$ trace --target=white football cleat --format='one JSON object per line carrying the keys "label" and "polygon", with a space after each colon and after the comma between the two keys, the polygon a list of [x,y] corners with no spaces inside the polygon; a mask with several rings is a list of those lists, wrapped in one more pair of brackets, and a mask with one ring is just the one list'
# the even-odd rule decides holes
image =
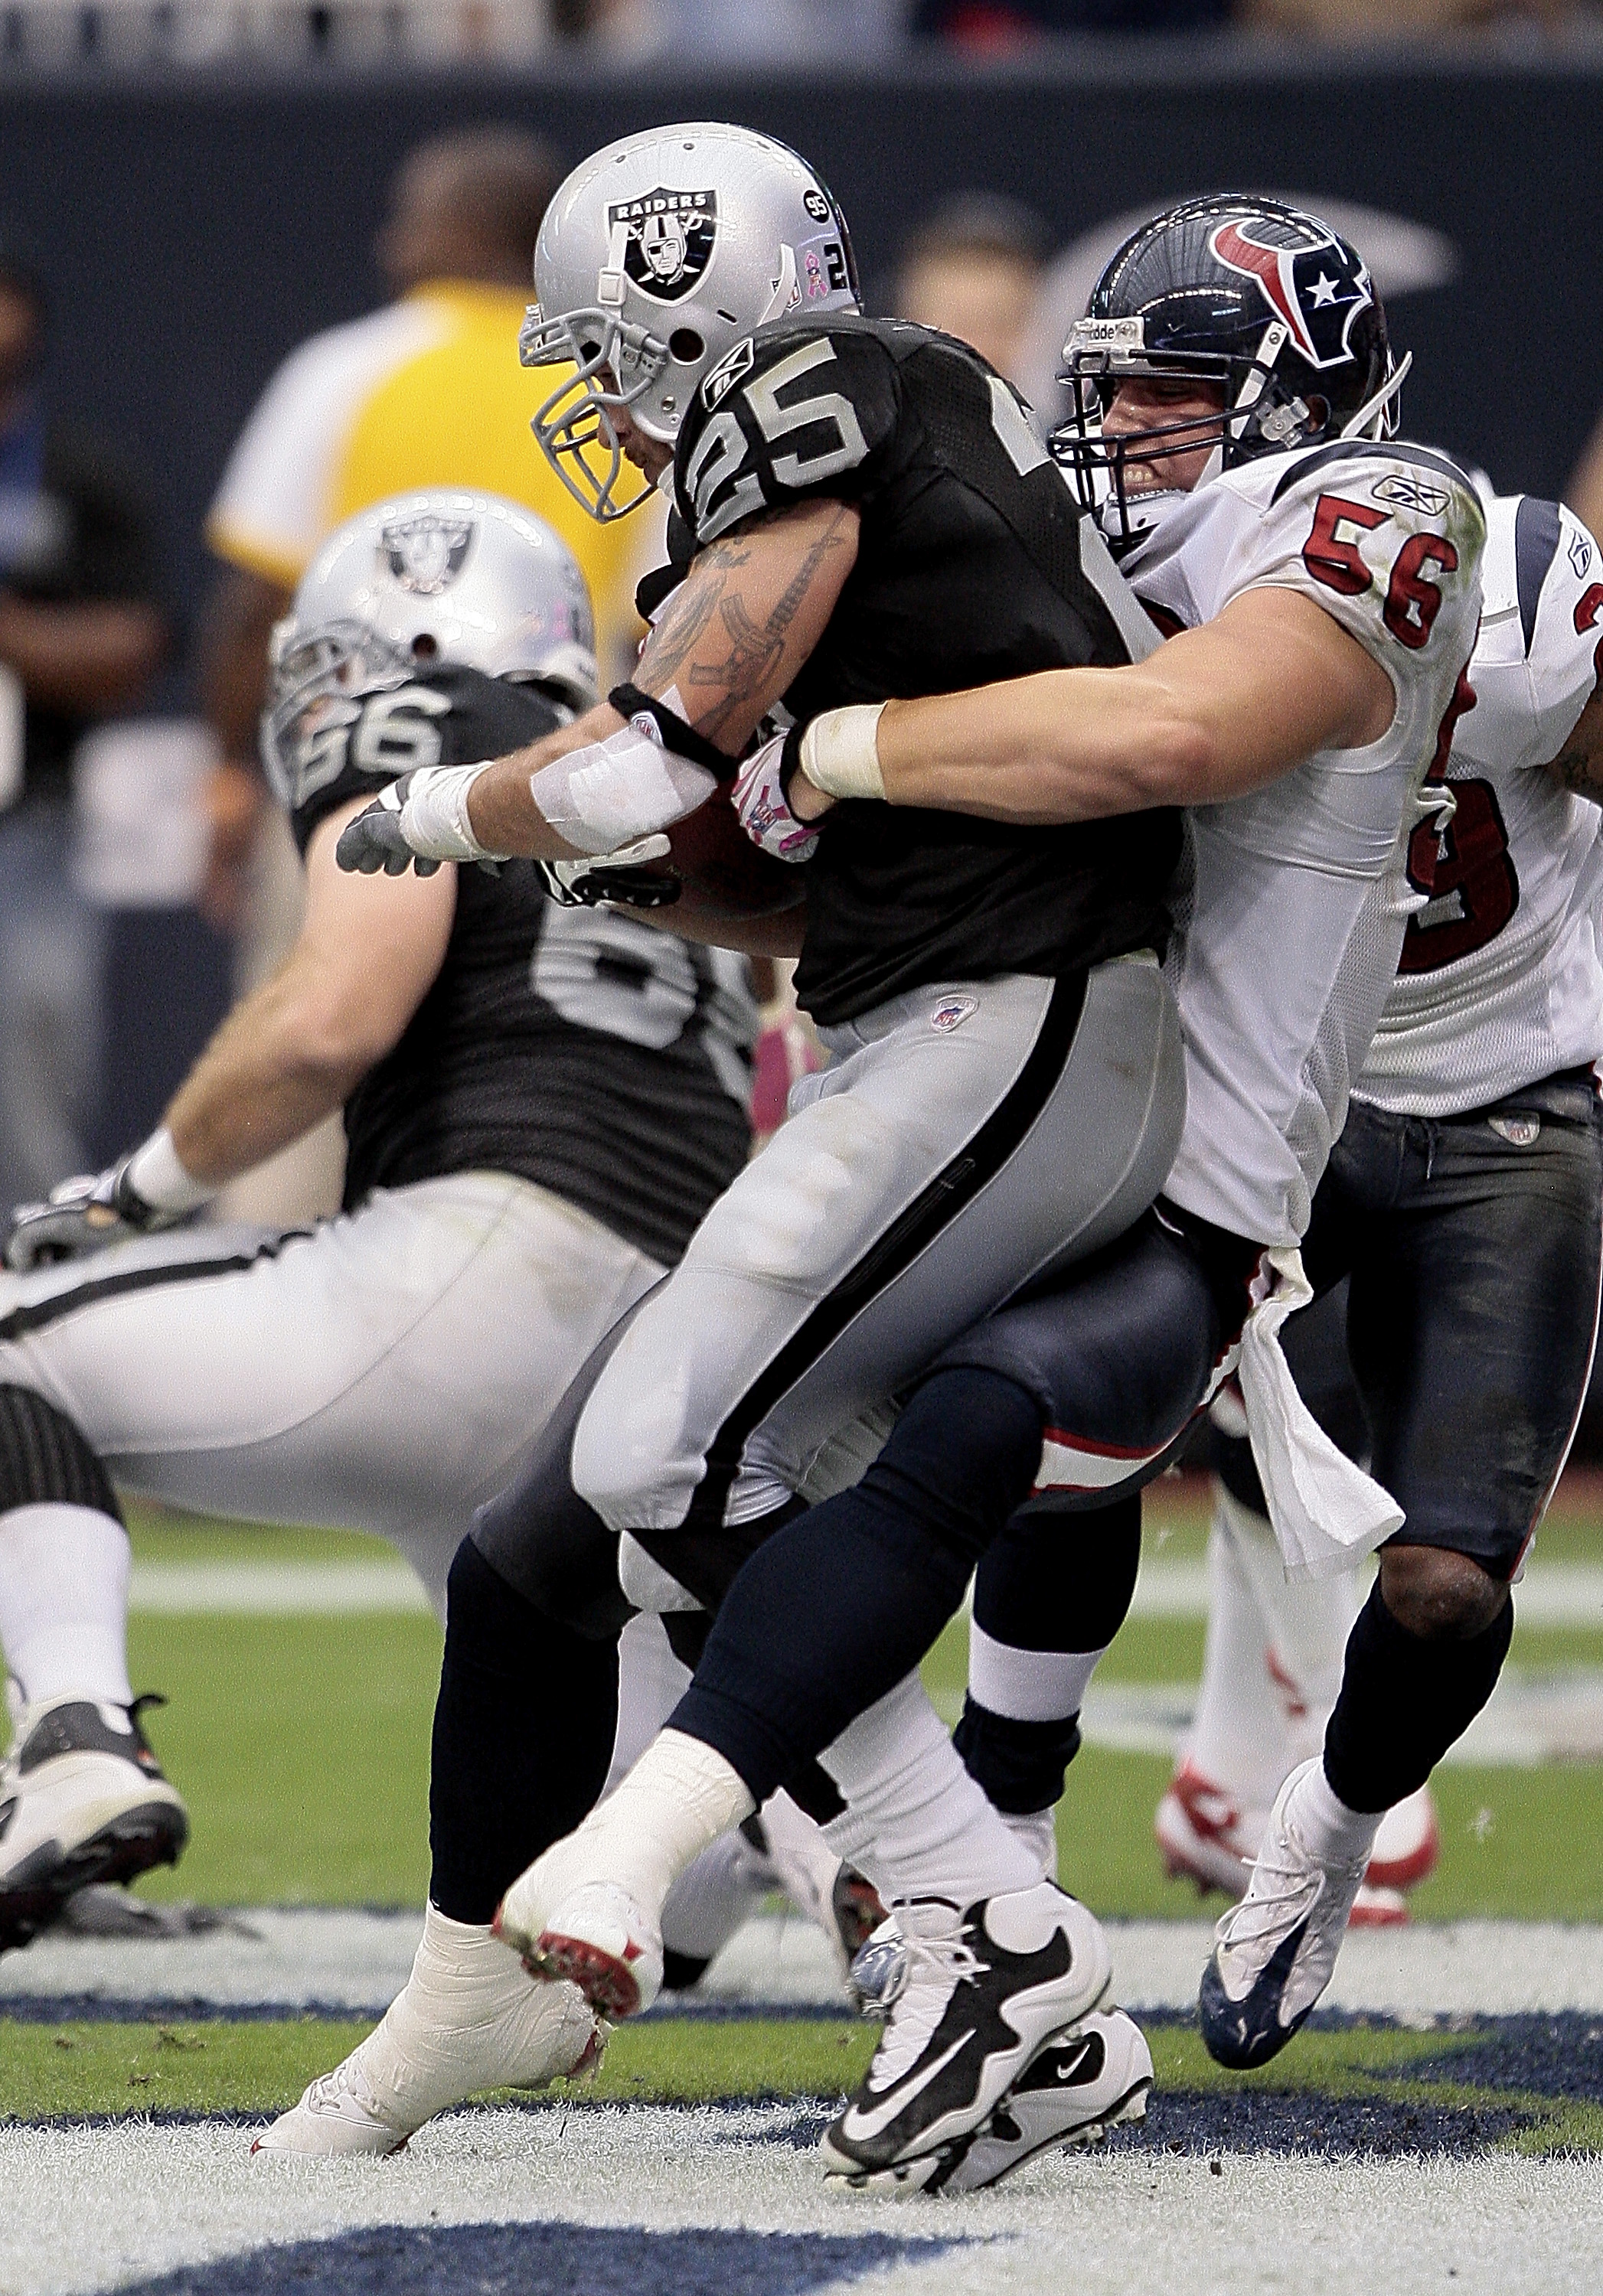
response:
{"label": "white football cleat", "polygon": [[649,2009],[661,1989],[663,1977],[663,1947],[659,1920],[618,1883],[566,1875],[580,1865],[588,1843],[574,1857],[571,1838],[542,1855],[508,1890],[493,1923],[494,1933],[519,1955],[529,1974],[545,1982],[571,1982],[594,2009],[611,2018],[625,2018]]}
{"label": "white football cleat", "polygon": [[588,2073],[598,2062],[608,2031],[572,1987],[532,1985],[513,1953],[484,1927],[451,1922],[431,1905],[410,1979],[376,2030],[335,2070],[311,2083],[299,2102],[255,2139],[251,2154],[316,2155],[396,2153],[432,2115],[484,2091],[504,2087],[538,2088],[563,2075]]}
{"label": "white football cleat", "polygon": [[128,1882],[158,1864],[175,1864],[188,1838],[189,1824],[183,1800],[165,1777],[140,1726],[141,1710],[160,1700],[138,1699],[127,1707],[70,1694],[29,1706],[8,1680],[13,1742],[0,1768],[0,1951],[24,1944],[55,1921],[72,1895],[91,1884]]}
{"label": "white football cleat", "polygon": [[1198,1997],[1203,2039],[1214,2061],[1234,2070],[1248,2070],[1266,2062],[1287,2046],[1329,1984],[1354,1898],[1363,1881],[1369,1856],[1350,1862],[1316,1857],[1299,1835],[1287,1809],[1300,1783],[1319,1767],[1323,1757],[1316,1756],[1290,1773],[1276,1801],[1246,1894],[1217,1924],[1215,1949],[1204,1972]]}
{"label": "white football cleat", "polygon": [[884,2008],[887,2027],[863,2082],[820,2141],[827,2173],[861,2189],[875,2184],[917,2189],[939,2172],[942,2149],[978,2130],[1047,2041],[1093,2009],[1109,1990],[1112,1966],[1106,1939],[1090,1911],[1051,1882],[994,1896],[966,1909],[933,1898],[900,1905],[859,1959],[861,1993]]}
{"label": "white football cleat", "polygon": [[935,2172],[918,2187],[925,2192],[964,2193],[989,2188],[1041,2154],[1099,2144],[1111,2128],[1144,2120],[1154,2070],[1148,2044],[1135,2021],[1120,2008],[1093,2012],[1045,2046],[1005,2095],[990,2119],[974,2136],[949,2148]]}
{"label": "white football cleat", "polygon": [[[1245,1892],[1267,1824],[1267,1815],[1234,1801],[1229,1789],[1204,1775],[1188,1758],[1180,1762],[1155,1816],[1155,1833],[1169,1877],[1193,1879],[1201,1894],[1218,1890],[1237,1900]],[[1433,1796],[1426,1785],[1383,1816],[1370,1860],[1350,1915],[1351,1927],[1401,1926],[1410,1919],[1404,1893],[1429,1876],[1439,1859],[1440,1841]]]}

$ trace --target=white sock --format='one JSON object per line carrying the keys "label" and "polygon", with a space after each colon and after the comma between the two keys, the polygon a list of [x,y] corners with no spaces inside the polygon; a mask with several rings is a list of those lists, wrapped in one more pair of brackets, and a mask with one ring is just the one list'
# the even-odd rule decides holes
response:
{"label": "white sock", "polygon": [[1029,1722],[1065,1720],[1081,1711],[1089,1685],[1105,1649],[1088,1652],[1063,1652],[1022,1649],[993,1639],[975,1622],[970,1622],[968,1689],[979,1706],[1008,1718]]}
{"label": "white sock", "polygon": [[580,1829],[587,1864],[596,1853],[608,1879],[628,1890],[640,1905],[660,1915],[674,1882],[714,1841],[754,1812],[755,1801],[733,1767],[705,1742],[670,1729],[663,1729],[614,1791],[587,1818]]}
{"label": "white sock", "polygon": [[965,1907],[981,1898],[1035,1887],[1041,1879],[1039,1861],[1013,1834],[964,1767],[915,1673],[854,1721],[819,1759],[849,1805],[846,1817],[824,1829],[832,1847],[867,1874],[886,1902],[935,1895]]}
{"label": "white sock", "polygon": [[1270,1522],[1235,1500],[1218,1484],[1208,1546],[1209,1602],[1203,1674],[1191,1731],[1181,1751],[1204,1777],[1224,1791],[1244,1812],[1267,1813],[1297,1757],[1286,1706],[1267,1669],[1266,1647],[1270,1631],[1258,1597],[1258,1575],[1252,1567],[1252,1542],[1268,1541],[1275,1573],[1280,1575],[1278,1551]]}
{"label": "white sock", "polygon": [[1326,1777],[1322,1761],[1314,1761],[1288,1795],[1285,1815],[1311,1854],[1322,1862],[1343,1863],[1367,1862],[1384,1813],[1360,1813],[1351,1810],[1336,1794]]}
{"label": "white sock", "polygon": [[1341,1686],[1347,1638],[1368,1592],[1368,1575],[1360,1570],[1346,1571],[1323,1581],[1287,1583],[1278,1542],[1267,1518],[1242,1505],[1221,1488],[1215,1521],[1228,1534],[1236,1560],[1258,1606],[1272,1686],[1283,1711],[1284,1775],[1322,1747],[1325,1727]]}
{"label": "white sock", "polygon": [[31,1505],[0,1514],[0,1644],[7,1667],[30,1706],[75,1693],[98,1702],[127,1706],[132,1699],[126,1662],[126,1622],[130,1563],[128,1536],[115,1518],[90,1507],[53,1502]]}

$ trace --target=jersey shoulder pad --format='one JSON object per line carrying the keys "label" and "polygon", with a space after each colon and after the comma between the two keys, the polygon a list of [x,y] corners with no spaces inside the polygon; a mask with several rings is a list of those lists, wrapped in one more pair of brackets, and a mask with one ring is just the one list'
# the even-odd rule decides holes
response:
{"label": "jersey shoulder pad", "polygon": [[1481,605],[1480,572],[1486,533],[1484,509],[1472,480],[1443,455],[1401,442],[1343,441],[1287,457],[1268,457],[1213,482],[1255,506],[1258,517],[1238,536],[1213,612],[1244,589],[1268,585],[1301,590],[1324,609],[1393,673],[1406,671],[1410,660],[1452,653],[1462,668],[1473,644]]}
{"label": "jersey shoulder pad", "polygon": [[320,695],[278,748],[292,832],[303,855],[319,822],[353,799],[371,797],[386,783],[415,767],[475,762],[500,756],[540,738],[560,723],[557,709],[543,693],[464,668],[449,667],[357,693]]}
{"label": "jersey shoulder pad", "polygon": [[1534,767],[1556,757],[1597,685],[1603,640],[1603,559],[1593,537],[1574,514],[1558,503],[1525,496],[1495,498],[1488,506],[1482,626],[1469,675],[1477,706],[1462,721],[1453,756],[1491,767]]}
{"label": "jersey shoulder pad", "polygon": [[886,343],[861,322],[782,320],[744,339],[701,381],[682,426],[676,452],[675,487],[678,512],[701,547],[755,512],[819,496],[854,500],[872,483],[896,431],[901,404],[895,357]]}

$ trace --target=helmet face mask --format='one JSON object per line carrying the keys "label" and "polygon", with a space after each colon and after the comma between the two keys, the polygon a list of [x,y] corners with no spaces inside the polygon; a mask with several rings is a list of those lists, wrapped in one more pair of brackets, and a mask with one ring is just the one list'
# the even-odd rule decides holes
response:
{"label": "helmet face mask", "polygon": [[564,543],[530,511],[501,496],[455,489],[425,489],[377,504],[357,514],[329,537],[299,586],[292,611],[272,633],[268,694],[261,720],[261,747],[269,778],[287,801],[296,758],[326,733],[356,719],[356,696],[399,685],[435,667],[461,666],[508,680],[538,684],[564,708],[581,712],[596,700],[594,621],[583,574]]}
{"label": "helmet face mask", "polygon": [[[1206,445],[1211,450],[1194,486],[1247,460],[1337,439],[1393,435],[1396,398],[1407,365],[1393,360],[1383,311],[1359,253],[1316,218],[1263,198],[1216,195],[1183,203],[1137,231],[1110,262],[1064,348],[1073,411],[1052,446],[1116,549],[1149,528],[1171,489],[1148,484],[1154,464]],[[1136,379],[1207,389],[1218,397],[1218,412],[1108,431],[1103,421],[1122,382]]]}
{"label": "helmet face mask", "polygon": [[542,226],[534,264],[537,294],[519,340],[522,364],[565,370],[530,424],[543,453],[570,493],[599,521],[624,516],[654,491],[650,480],[621,491],[630,434],[670,451],[701,381],[754,327],[792,313],[859,308],[855,262],[843,219],[829,193],[805,162],[777,141],[725,123],[690,123],[628,137],[586,160],[558,189]]}

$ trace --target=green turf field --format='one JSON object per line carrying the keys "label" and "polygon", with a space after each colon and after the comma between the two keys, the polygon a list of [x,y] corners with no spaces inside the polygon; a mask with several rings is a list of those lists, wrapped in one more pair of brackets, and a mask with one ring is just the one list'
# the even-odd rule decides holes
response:
{"label": "green turf field", "polygon": [[[171,1702],[149,1720],[154,1743],[191,1805],[194,1836],[183,1865],[141,1885],[148,1894],[218,1903],[417,1904],[425,1890],[428,1738],[440,1654],[439,1631],[425,1613],[271,1617],[135,1614],[130,1635],[135,1687],[160,1689]],[[1603,1765],[1576,1764],[1536,1770],[1443,1770],[1435,1780],[1444,1838],[1441,1867],[1412,1901],[1422,1918],[1479,1914],[1603,1920],[1603,1830],[1597,1825]],[[1106,1914],[1180,1915],[1194,1909],[1195,1896],[1164,1878],[1150,1835],[1151,1814],[1166,1777],[1163,1760],[1092,1746],[1077,1760],[1059,1820],[1065,1876]],[[148,1562],[367,1560],[382,1552],[370,1540],[310,1532],[243,1529],[144,1513],[134,1519],[135,1555]],[[1108,1681],[1194,1681],[1201,1665],[1201,1620],[1132,1619],[1104,1666]],[[1168,1556],[1201,1555],[1204,1519],[1190,1487],[1163,1483],[1148,1499],[1148,1546]],[[1517,1630],[1513,1658],[1531,1666],[1603,1665],[1603,1633]],[[1542,1532],[1541,1555],[1581,1560],[1603,1556],[1603,1517],[1573,1503],[1558,1508]],[[931,1657],[927,1678],[949,1712],[960,1696],[965,1665],[960,1622]]]}
{"label": "green turf field", "polygon": [[[366,2033],[366,2024],[307,2018],[264,2022],[0,2024],[0,2120],[67,2119],[179,2112],[259,2113],[282,2109]],[[1227,2074],[1209,2060],[1195,2030],[1173,2024],[1151,2028],[1156,2097],[1238,2093],[1461,2112],[1516,2111],[1525,2123],[1502,2139],[1525,2153],[1603,2150],[1603,2107],[1541,2091],[1480,2087],[1441,2062],[1474,2046],[1477,2034],[1357,2028],[1305,2032],[1284,2059],[1256,2075]],[[558,2105],[829,2099],[845,2095],[865,2071],[876,2032],[859,2021],[665,2019],[622,2028],[611,2040],[599,2074],[585,2082],[556,2083],[550,2098]]]}

